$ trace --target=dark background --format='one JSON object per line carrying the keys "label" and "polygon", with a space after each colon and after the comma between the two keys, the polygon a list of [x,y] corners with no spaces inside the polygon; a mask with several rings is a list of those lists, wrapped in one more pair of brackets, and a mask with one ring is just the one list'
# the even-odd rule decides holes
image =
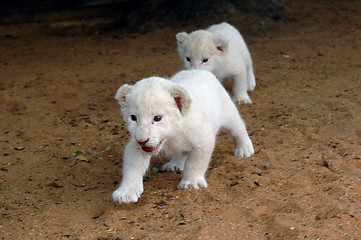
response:
{"label": "dark background", "polygon": [[[226,21],[233,18],[237,18],[247,13],[253,13],[264,17],[268,17],[276,21],[281,18],[282,0],[276,0],[198,0],[194,1],[186,0],[99,0],[79,0],[75,1],[65,0],[50,0],[46,1],[34,0],[20,0],[12,1],[8,0],[0,2],[0,24],[9,24],[31,22],[41,22],[48,23],[68,21],[66,25],[68,27],[81,25],[90,27],[95,25],[104,29],[123,29],[130,33],[135,32],[145,33],[153,29],[166,26],[177,27],[189,25],[195,26],[209,23],[217,21]],[[92,24],[88,23],[92,19]]]}

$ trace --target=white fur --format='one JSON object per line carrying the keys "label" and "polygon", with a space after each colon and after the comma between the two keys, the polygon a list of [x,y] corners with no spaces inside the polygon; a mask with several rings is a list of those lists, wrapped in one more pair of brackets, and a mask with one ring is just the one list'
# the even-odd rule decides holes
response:
{"label": "white fur", "polygon": [[245,125],[229,95],[211,72],[203,70],[191,70],[189,71],[181,71],[169,80],[157,77],[148,78],[137,82],[134,86],[124,85],[118,90],[115,97],[119,102],[123,116],[128,128],[131,138],[124,151],[123,178],[121,185],[113,194],[113,199],[121,203],[137,202],[143,191],[143,176],[148,168],[151,156],[156,154],[161,150],[172,157],[169,163],[164,165],[162,169],[168,171],[183,170],[183,175],[177,189],[202,188],[207,187],[205,175],[214,147],[217,133],[221,126],[230,131],[235,141],[234,155],[238,157],[250,157],[254,152],[253,145],[247,133]]}
{"label": "white fur", "polygon": [[[256,85],[250,53],[243,38],[237,29],[227,23],[222,23],[217,25],[213,25],[207,29],[195,31],[189,34],[184,32],[180,32],[176,36],[180,58],[184,63],[185,69],[205,69],[211,71],[221,82],[226,79],[233,79],[233,86],[232,90],[233,94],[232,99],[235,103],[252,103],[247,91],[252,91]],[[202,61],[206,59],[206,62]]]}

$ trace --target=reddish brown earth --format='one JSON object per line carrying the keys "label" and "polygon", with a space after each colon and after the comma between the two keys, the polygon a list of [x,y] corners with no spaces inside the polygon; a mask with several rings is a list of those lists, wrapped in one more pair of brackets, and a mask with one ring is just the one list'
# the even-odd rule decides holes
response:
{"label": "reddish brown earth", "polygon": [[[361,1],[337,1],[314,4],[310,1],[297,1],[288,4],[280,21],[276,22],[251,16],[247,19],[231,19],[231,23],[241,30],[253,56],[257,86],[251,94],[253,104],[238,106],[245,121],[256,151],[252,158],[240,159],[232,156],[233,143],[229,133],[221,131],[206,177],[209,187],[201,190],[175,190],[182,174],[172,173],[158,173],[151,170],[168,161],[161,156],[153,160],[144,182],[145,190],[138,204],[120,205],[112,201],[111,195],[121,180],[122,152],[129,138],[120,115],[118,104],[113,98],[118,87],[152,75],[170,76],[182,68],[176,49],[175,34],[181,30],[193,30],[192,26],[185,29],[162,29],[143,35],[131,35],[115,33],[93,36],[61,36],[54,34],[40,24],[0,26],[0,237],[4,239],[248,239],[361,239],[361,29]],[[86,159],[76,155],[79,150]],[[15,151],[16,147],[26,147]]]}

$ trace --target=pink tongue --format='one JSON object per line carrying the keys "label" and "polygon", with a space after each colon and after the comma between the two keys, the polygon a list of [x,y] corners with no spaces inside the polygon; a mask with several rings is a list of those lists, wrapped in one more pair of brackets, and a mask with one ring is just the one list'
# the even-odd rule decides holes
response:
{"label": "pink tongue", "polygon": [[142,150],[146,152],[151,152],[155,149],[152,147],[151,147],[142,146]]}

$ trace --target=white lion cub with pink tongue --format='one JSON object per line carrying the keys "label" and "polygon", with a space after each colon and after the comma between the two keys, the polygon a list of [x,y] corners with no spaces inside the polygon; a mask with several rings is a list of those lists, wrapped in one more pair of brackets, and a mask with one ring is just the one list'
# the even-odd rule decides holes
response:
{"label": "white lion cub with pink tongue", "polygon": [[131,138],[124,151],[123,178],[119,188],[113,194],[113,199],[121,203],[137,202],[143,191],[143,178],[149,166],[151,157],[162,151],[172,159],[163,166],[162,170],[173,171],[180,170],[184,172],[177,189],[195,189],[207,187],[205,175],[215,144],[217,132],[222,127],[228,129],[235,140],[234,155],[238,157],[250,157],[254,152],[253,145],[247,133],[246,127],[229,95],[211,72],[203,70],[180,71],[169,80],[158,77],[152,77],[139,81],[132,86],[126,84],[119,88],[115,97],[119,102],[122,114],[128,128]]}
{"label": "white lion cub with pink tongue", "polygon": [[228,23],[221,23],[210,27],[204,30],[198,30],[191,33],[181,32],[176,35],[178,47],[179,55],[184,64],[184,69],[203,69],[211,71],[222,82],[226,79],[231,79],[233,82],[232,93],[232,99],[236,104],[243,103],[252,103],[247,91],[253,91],[256,85],[251,56],[244,40],[238,30]]}

